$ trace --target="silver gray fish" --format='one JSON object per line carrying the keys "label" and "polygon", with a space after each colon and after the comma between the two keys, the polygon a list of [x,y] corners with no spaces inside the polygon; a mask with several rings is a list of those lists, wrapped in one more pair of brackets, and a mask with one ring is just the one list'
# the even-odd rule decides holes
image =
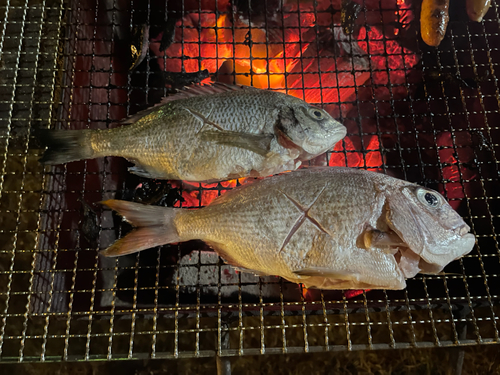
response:
{"label": "silver gray fish", "polygon": [[42,131],[40,135],[42,142],[49,147],[40,161],[49,164],[59,164],[77,160],[109,156],[120,156],[134,162],[135,166],[129,170],[144,177],[196,181],[214,181],[247,176],[265,176],[298,168],[304,160],[308,160],[330,149],[346,135],[346,128],[322,109],[312,106],[297,98],[281,93],[244,87],[216,84],[208,86],[194,86],[164,100],[161,104],[132,116],[124,122],[127,126],[106,130]]}
{"label": "silver gray fish", "polygon": [[102,202],[119,213],[128,221],[139,228],[116,242],[101,253],[107,256],[117,256],[164,244],[199,239],[209,244],[229,264],[259,275],[277,275],[293,282],[302,283],[306,286],[325,289],[370,288],[401,289],[406,286],[405,279],[413,277],[418,273],[439,273],[446,265],[470,252],[475,244],[475,236],[469,233],[470,228],[438,192],[385,175],[367,171],[333,167],[305,169],[269,178],[237,188],[219,197],[205,208],[190,210],[149,206],[117,200]]}

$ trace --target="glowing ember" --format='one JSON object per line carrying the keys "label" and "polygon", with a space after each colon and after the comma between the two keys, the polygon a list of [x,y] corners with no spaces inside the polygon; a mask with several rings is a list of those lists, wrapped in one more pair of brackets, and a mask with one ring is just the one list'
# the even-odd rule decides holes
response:
{"label": "glowing ember", "polygon": [[369,289],[365,290],[348,290],[344,292],[345,297],[349,299],[349,298],[353,298],[359,295],[363,294],[363,292],[367,292],[371,290]]}
{"label": "glowing ember", "polygon": [[383,164],[383,159],[380,150],[380,144],[377,136],[371,136],[366,147],[366,151],[365,153],[358,151],[349,137],[344,138],[344,140],[336,144],[334,148],[334,151],[331,155],[329,165],[331,166],[354,167],[359,167],[369,169],[367,170],[379,171]]}
{"label": "glowing ember", "polygon": [[[283,13],[283,30],[270,29],[267,33],[264,28],[252,27],[240,20],[232,20],[229,14],[218,14],[214,12],[190,13],[176,24],[174,43],[162,54],[159,49],[161,35],[149,45],[154,55],[163,57],[162,69],[172,72],[195,72],[206,68],[211,73],[222,72],[228,82],[234,78],[237,84],[251,85],[263,89],[271,88],[284,91],[313,103],[345,102],[355,94],[355,88],[364,84],[371,76],[374,84],[401,84],[407,70],[418,62],[417,55],[401,47],[396,40],[387,38],[381,30],[380,20],[373,15],[381,12],[368,12],[367,23],[376,27],[361,27],[357,40],[342,34],[341,27],[335,22],[338,15],[327,12],[313,13],[307,4],[300,4],[302,13]],[[397,18],[393,10],[391,21],[406,22],[414,16],[403,0],[399,0]],[[326,45],[319,43],[317,39],[326,36],[329,41]],[[337,48],[345,49],[343,58],[333,51]],[[378,2],[368,5],[368,9],[380,7]],[[316,10],[321,11],[323,7],[319,5]]]}
{"label": "glowing ember", "polygon": [[[306,288],[303,284],[300,284],[302,293],[302,297],[303,297],[305,301],[316,301],[321,299],[321,290],[315,289],[310,289]],[[343,292],[344,296],[348,299],[353,298],[359,295],[363,294],[363,292],[368,292],[372,289],[367,289],[365,290],[346,290]]]}
{"label": "glowing ember", "polygon": [[[258,178],[246,177],[245,178],[235,179],[219,182],[221,183],[198,183],[186,181],[181,182],[173,180],[169,182],[173,188],[182,188],[182,201],[177,201],[174,206],[175,207],[186,207],[194,207],[205,206],[212,202],[216,198],[220,195],[224,194],[225,191],[230,190],[239,184],[242,185],[255,180]],[[217,189],[219,184],[225,189]]]}
{"label": "glowing ember", "polygon": [[303,284],[300,284],[303,298],[307,301],[314,300],[313,296],[311,296],[311,293],[312,291],[304,286]]}

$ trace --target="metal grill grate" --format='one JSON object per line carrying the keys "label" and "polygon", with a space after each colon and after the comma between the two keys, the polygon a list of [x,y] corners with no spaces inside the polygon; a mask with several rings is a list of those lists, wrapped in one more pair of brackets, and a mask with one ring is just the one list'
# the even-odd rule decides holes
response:
{"label": "metal grill grate", "polygon": [[[189,357],[463,345],[498,342],[499,250],[496,239],[499,222],[498,184],[499,90],[500,39],[498,6],[495,2],[483,23],[466,22],[465,12],[453,14],[448,35],[437,51],[416,43],[414,8],[405,2],[367,1],[359,16],[364,23],[356,37],[340,31],[340,3],[319,1],[305,7],[296,1],[235,2],[231,8],[222,0],[197,3],[104,1],[0,1],[0,6],[0,117],[1,121],[0,238],[0,349],[2,361],[34,361]],[[96,252],[129,229],[109,212],[91,204],[108,198],[141,199],[185,207],[199,207],[236,185],[236,181],[213,184],[187,184],[148,181],[127,174],[124,160],[108,158],[43,168],[37,161],[40,151],[32,134],[33,128],[103,128],[156,102],[169,91],[169,78],[207,69],[217,81],[242,83],[287,92],[323,106],[347,125],[348,137],[333,150],[310,163],[377,169],[440,190],[470,225],[479,242],[472,253],[446,268],[447,275],[415,277],[404,291],[310,291],[275,277],[257,277],[236,273],[197,242],[148,250],[137,255],[103,260]],[[126,58],[132,30],[140,30],[149,24],[150,47],[143,61],[131,72]],[[175,31],[175,39],[165,53],[158,53],[162,34]]]}

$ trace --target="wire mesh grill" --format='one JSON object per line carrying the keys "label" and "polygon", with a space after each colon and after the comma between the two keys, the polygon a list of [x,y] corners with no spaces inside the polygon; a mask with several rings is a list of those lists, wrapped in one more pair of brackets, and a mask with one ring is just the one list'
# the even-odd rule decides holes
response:
{"label": "wire mesh grill", "polygon": [[[366,349],[447,346],[498,342],[499,256],[496,228],[499,224],[498,199],[498,66],[500,62],[498,8],[495,2],[482,23],[465,22],[465,11],[453,11],[448,35],[437,51],[417,43],[418,3],[366,1],[359,14],[359,31],[345,34],[340,23],[340,3],[281,1],[194,2],[60,1],[4,1],[0,2],[0,88],[1,148],[0,200],[0,348],[2,361],[27,361],[189,357]],[[108,128],[117,121],[159,101],[177,82],[206,77],[205,68],[216,81],[241,83],[290,93],[322,106],[346,124],[349,136],[333,150],[310,162],[314,165],[338,165],[374,169],[440,190],[466,220],[479,241],[472,253],[446,267],[447,275],[414,277],[404,291],[310,291],[275,277],[259,277],[237,273],[197,241],[154,249],[118,259],[102,259],[96,252],[130,229],[111,213],[91,204],[104,199],[119,198],[186,207],[200,207],[243,181],[202,184],[150,181],[127,174],[125,161],[112,157],[44,168],[37,161],[41,151],[32,133],[35,128]],[[131,70],[130,40],[146,32],[150,42],[143,60]],[[162,53],[159,46],[166,40],[168,49]]]}

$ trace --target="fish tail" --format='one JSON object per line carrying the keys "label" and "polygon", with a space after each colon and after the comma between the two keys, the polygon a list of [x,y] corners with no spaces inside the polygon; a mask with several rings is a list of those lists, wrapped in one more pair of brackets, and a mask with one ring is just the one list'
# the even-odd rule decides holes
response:
{"label": "fish tail", "polygon": [[56,130],[40,129],[34,134],[47,149],[39,160],[41,163],[53,165],[62,164],[74,161],[93,158],[95,157],[90,140],[90,135],[93,130]]}
{"label": "fish tail", "polygon": [[129,222],[137,228],[100,253],[107,257],[113,257],[125,255],[137,252],[154,247],[170,243],[180,242],[180,238],[174,223],[175,216],[183,210],[172,208],[147,205],[119,200],[107,200],[100,203],[114,210]]}

